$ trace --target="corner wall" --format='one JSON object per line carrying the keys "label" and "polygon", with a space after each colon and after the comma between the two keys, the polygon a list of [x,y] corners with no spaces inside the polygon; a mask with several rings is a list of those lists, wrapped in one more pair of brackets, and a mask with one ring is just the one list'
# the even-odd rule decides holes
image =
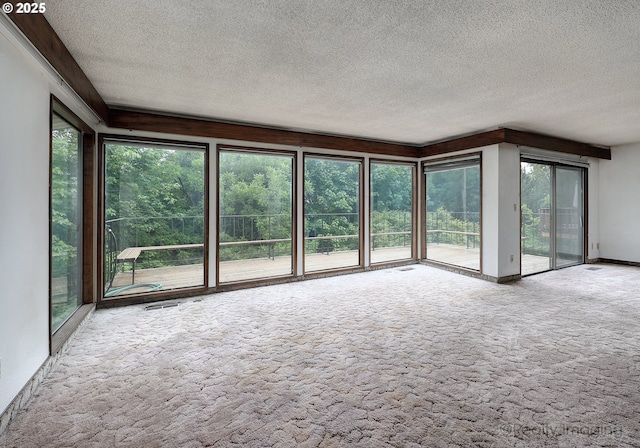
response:
{"label": "corner wall", "polygon": [[4,411],[14,398],[46,360],[49,354],[49,260],[49,139],[50,89],[46,80],[4,35],[0,33],[0,140],[0,284],[2,288],[0,295],[0,412]]}
{"label": "corner wall", "polygon": [[637,224],[640,220],[640,202],[637,195],[640,190],[640,143],[636,143],[612,148],[612,159],[599,161],[599,224],[600,258],[627,262],[640,263],[640,235]]}
{"label": "corner wall", "polygon": [[483,149],[482,174],[482,275],[497,281],[501,281],[520,275],[520,153],[515,145],[503,143],[498,145],[493,145]]}

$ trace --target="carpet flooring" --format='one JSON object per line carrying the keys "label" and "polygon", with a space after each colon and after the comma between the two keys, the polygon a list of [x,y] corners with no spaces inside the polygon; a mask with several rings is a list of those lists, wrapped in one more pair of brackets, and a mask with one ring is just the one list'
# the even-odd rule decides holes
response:
{"label": "carpet flooring", "polygon": [[640,439],[640,268],[602,264],[579,266],[529,277],[513,284],[499,285],[421,265],[417,265],[217,294],[176,302],[180,305],[147,311],[143,305],[96,311],[20,414],[13,420],[0,442],[0,447],[341,447],[639,447]]}

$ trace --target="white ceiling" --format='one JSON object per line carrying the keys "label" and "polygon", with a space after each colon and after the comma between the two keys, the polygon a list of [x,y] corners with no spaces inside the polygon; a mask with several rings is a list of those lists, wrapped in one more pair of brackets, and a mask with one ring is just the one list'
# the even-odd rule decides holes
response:
{"label": "white ceiling", "polygon": [[47,3],[47,18],[107,104],[295,129],[417,144],[427,143],[498,127],[510,127],[601,145],[615,145],[640,141],[640,0],[326,0],[147,0],[58,0]]}

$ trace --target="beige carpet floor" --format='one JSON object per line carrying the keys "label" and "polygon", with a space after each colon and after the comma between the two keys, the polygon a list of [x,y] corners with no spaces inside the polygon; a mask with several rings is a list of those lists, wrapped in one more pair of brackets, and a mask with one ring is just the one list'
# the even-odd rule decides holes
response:
{"label": "beige carpet floor", "polygon": [[71,342],[65,354],[0,440],[0,447],[374,447],[640,447],[640,268],[601,264],[580,266],[530,277],[509,285],[499,285],[420,265],[224,293],[179,302],[179,306],[147,311],[143,305],[97,311]]}

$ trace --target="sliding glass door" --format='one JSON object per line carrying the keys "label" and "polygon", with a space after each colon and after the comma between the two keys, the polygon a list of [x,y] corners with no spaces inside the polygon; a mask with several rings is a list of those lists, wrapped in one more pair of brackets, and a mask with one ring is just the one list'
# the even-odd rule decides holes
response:
{"label": "sliding glass door", "polygon": [[527,275],[553,269],[553,227],[551,219],[552,201],[552,176],[552,165],[522,161],[521,166],[521,275]]}
{"label": "sliding glass door", "polygon": [[583,168],[557,166],[555,176],[556,206],[556,219],[555,223],[556,241],[555,253],[556,257],[555,263],[557,268],[583,263],[584,257],[584,224],[583,177]]}
{"label": "sliding glass door", "polygon": [[526,275],[583,263],[584,259],[584,172],[583,168],[528,160],[522,160],[521,168],[521,274]]}

